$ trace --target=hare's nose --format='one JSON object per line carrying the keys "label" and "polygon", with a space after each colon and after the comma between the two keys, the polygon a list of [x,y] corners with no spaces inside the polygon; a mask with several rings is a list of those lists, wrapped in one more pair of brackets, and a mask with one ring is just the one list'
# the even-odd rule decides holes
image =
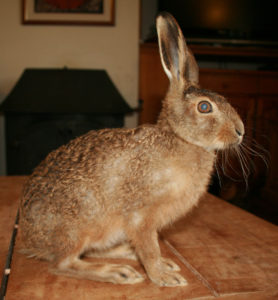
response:
{"label": "hare's nose", "polygon": [[235,126],[235,131],[238,136],[239,137],[243,138],[242,137],[244,136],[245,132],[244,126],[242,122],[243,121],[240,121],[236,123]]}
{"label": "hare's nose", "polygon": [[243,135],[243,134],[239,129],[235,129],[236,132],[239,137],[242,137]]}

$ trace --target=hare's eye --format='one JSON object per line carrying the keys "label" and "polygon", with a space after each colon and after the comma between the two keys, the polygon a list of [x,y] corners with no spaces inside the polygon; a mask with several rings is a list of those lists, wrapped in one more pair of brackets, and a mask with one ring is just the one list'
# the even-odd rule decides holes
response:
{"label": "hare's eye", "polygon": [[211,106],[210,102],[206,101],[202,101],[198,103],[198,111],[202,113],[208,113],[212,112],[212,104]]}

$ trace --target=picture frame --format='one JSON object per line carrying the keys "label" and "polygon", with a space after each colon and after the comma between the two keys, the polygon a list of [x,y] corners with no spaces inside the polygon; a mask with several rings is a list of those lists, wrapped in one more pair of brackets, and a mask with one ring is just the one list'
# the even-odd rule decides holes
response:
{"label": "picture frame", "polygon": [[115,0],[73,0],[69,1],[63,0],[22,0],[22,24],[27,25],[88,25],[111,26],[115,25]]}

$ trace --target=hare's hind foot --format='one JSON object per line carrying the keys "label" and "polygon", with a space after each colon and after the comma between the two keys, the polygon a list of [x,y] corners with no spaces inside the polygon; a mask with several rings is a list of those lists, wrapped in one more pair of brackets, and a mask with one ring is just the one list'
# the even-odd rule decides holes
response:
{"label": "hare's hind foot", "polygon": [[[133,260],[138,260],[138,257],[128,243],[123,243],[125,244],[121,244],[109,249],[101,251],[100,250],[96,251],[89,251],[84,254],[84,257],[91,258],[104,258],[121,259],[121,258]],[[165,269],[165,271],[180,271],[180,267],[170,259],[162,257],[161,260],[161,265],[162,269]]]}
{"label": "hare's hind foot", "polygon": [[113,258],[118,259],[122,258],[127,259],[136,260],[138,259],[135,253],[129,244],[125,243],[115,246],[115,247],[104,250],[92,250],[85,253],[84,256],[90,258]]}
{"label": "hare's hind foot", "polygon": [[83,279],[86,279],[103,282],[109,282],[117,284],[133,284],[141,282],[145,279],[143,276],[129,265],[114,264],[104,263],[92,263],[84,261],[78,258],[72,258],[68,257],[55,266],[57,267],[51,270],[54,274],[61,275]]}

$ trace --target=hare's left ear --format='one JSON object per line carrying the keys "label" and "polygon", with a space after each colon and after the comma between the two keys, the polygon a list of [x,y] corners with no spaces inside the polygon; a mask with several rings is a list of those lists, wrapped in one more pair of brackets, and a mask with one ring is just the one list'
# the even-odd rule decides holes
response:
{"label": "hare's left ear", "polygon": [[157,31],[158,35],[159,47],[160,55],[163,67],[170,81],[175,80],[179,82],[181,81],[185,81],[189,84],[198,85],[199,81],[199,71],[198,66],[193,55],[190,50],[187,46],[181,30],[177,22],[171,14],[165,12],[159,14],[156,20]]}

